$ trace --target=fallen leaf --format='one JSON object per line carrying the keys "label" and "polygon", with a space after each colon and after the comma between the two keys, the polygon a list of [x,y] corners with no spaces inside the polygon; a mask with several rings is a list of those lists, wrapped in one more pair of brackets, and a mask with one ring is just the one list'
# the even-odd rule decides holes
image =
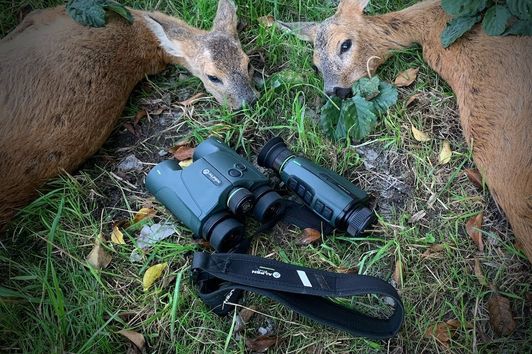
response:
{"label": "fallen leaf", "polygon": [[260,17],[257,19],[259,23],[260,24],[265,27],[270,27],[274,25],[275,21],[274,17],[270,15],[266,15],[268,16],[264,16]]}
{"label": "fallen leaf", "polygon": [[144,274],[142,283],[144,291],[147,291],[158,278],[160,278],[160,277],[167,266],[167,265],[166,261],[165,263],[157,264],[148,268]]}
{"label": "fallen leaf", "polygon": [[191,159],[186,159],[188,160],[184,160],[179,162],[179,166],[182,168],[185,168],[189,166],[193,163],[193,160]]}
{"label": "fallen leaf", "polygon": [[303,234],[302,236],[297,242],[298,245],[307,245],[311,244],[320,240],[321,236],[321,235],[320,231],[310,228],[306,228],[303,230]]}
{"label": "fallen leaf", "polygon": [[336,272],[339,273],[350,274],[350,273],[354,274],[358,274],[359,269],[357,269],[359,268],[355,266],[351,268],[343,267],[338,267],[336,268]]}
{"label": "fallen leaf", "polygon": [[448,322],[440,322],[428,328],[425,333],[425,337],[432,337],[436,339],[439,343],[448,348],[449,346],[449,342],[454,333],[456,329],[454,326],[454,322],[451,322],[451,326]]}
{"label": "fallen leaf", "polygon": [[102,269],[107,267],[110,263],[112,259],[112,256],[106,252],[104,248],[100,244],[102,238],[100,234],[97,239],[93,248],[89,254],[86,259],[89,264],[98,269]]}
{"label": "fallen leaf", "polygon": [[183,161],[186,160],[191,159],[194,153],[195,148],[190,146],[183,145],[178,147],[173,151],[171,151],[175,159],[179,161]]}
{"label": "fallen leaf", "polygon": [[146,225],[142,228],[136,242],[137,246],[140,250],[137,249],[133,250],[130,256],[130,262],[136,262],[142,260],[142,251],[145,251],[158,242],[167,238],[175,233],[175,228],[173,224],[156,223],[150,226]]}
{"label": "fallen leaf", "polygon": [[119,229],[117,225],[116,224],[113,228],[111,235],[111,241],[115,244],[125,244],[123,234]]}
{"label": "fallen leaf", "polygon": [[178,102],[179,105],[185,106],[189,106],[193,105],[196,101],[205,96],[205,94],[201,92],[200,92],[198,93],[197,93],[191,97],[183,101]]}
{"label": "fallen leaf", "polygon": [[393,273],[392,275],[392,279],[394,280],[397,285],[397,287],[402,287],[402,280],[404,275],[405,267],[404,262],[403,262],[399,259],[398,259],[395,264],[395,268]]}
{"label": "fallen leaf", "polygon": [[137,348],[141,350],[144,349],[145,345],[145,339],[143,335],[137,332],[129,330],[119,330],[118,333],[130,340]]}
{"label": "fallen leaf", "polygon": [[474,259],[474,272],[480,284],[484,286],[487,286],[487,282],[482,272],[481,265],[479,260],[476,256]]}
{"label": "fallen leaf", "polygon": [[489,312],[490,323],[494,331],[500,336],[505,336],[510,334],[516,329],[516,324],[513,318],[511,310],[510,301],[506,298],[502,296],[498,295],[494,295],[488,300],[487,304],[488,314]]}
{"label": "fallen leaf", "polygon": [[137,137],[139,136],[139,132],[137,132],[137,130],[131,124],[126,122],[126,123],[123,124],[123,127],[129,132],[133,135]]}
{"label": "fallen leaf", "polygon": [[483,214],[482,212],[469,219],[466,223],[466,232],[471,238],[477,246],[478,250],[482,252],[484,249],[482,234],[480,230],[482,226],[483,220]]}
{"label": "fallen leaf", "polygon": [[270,347],[277,343],[278,339],[277,336],[260,336],[253,339],[246,339],[246,346],[250,351],[262,353],[262,352],[266,352]]}
{"label": "fallen leaf", "polygon": [[246,323],[252,318],[255,313],[255,308],[253,307],[249,307],[251,308],[243,308],[239,313],[240,318]]}
{"label": "fallen leaf", "polygon": [[457,329],[461,327],[461,322],[457,319],[449,319],[451,320],[447,320],[446,323],[448,326],[452,328]]}
{"label": "fallen leaf", "polygon": [[419,130],[412,125],[411,128],[413,135],[415,140],[421,142],[426,142],[431,140],[429,136],[425,133]]}
{"label": "fallen leaf", "polygon": [[395,85],[398,87],[405,87],[411,85],[416,79],[419,69],[420,68],[411,68],[402,72],[396,77],[395,81]]}
{"label": "fallen leaf", "polygon": [[442,164],[446,164],[450,161],[452,153],[452,152],[449,141],[445,140],[443,143],[439,156],[439,162]]}
{"label": "fallen leaf", "polygon": [[419,100],[419,98],[423,95],[420,93],[418,93],[411,96],[410,96],[406,102],[406,107],[410,106],[414,101]]}
{"label": "fallen leaf", "polygon": [[466,175],[470,182],[472,182],[476,187],[481,188],[482,188],[483,183],[482,182],[482,178],[478,170],[473,168],[465,168],[464,171]]}
{"label": "fallen leaf", "polygon": [[133,219],[133,224],[137,223],[146,218],[150,218],[154,216],[155,214],[155,210],[150,208],[141,208],[135,215]]}
{"label": "fallen leaf", "polygon": [[417,212],[409,218],[408,223],[412,224],[417,222],[423,218],[426,214],[427,213],[423,210],[421,210]]}
{"label": "fallen leaf", "polygon": [[421,255],[423,259],[424,258],[427,258],[434,254],[442,252],[444,250],[444,246],[441,244],[435,244],[431,246]]}
{"label": "fallen leaf", "polygon": [[136,113],[133,123],[134,126],[138,125],[138,124],[143,117],[147,116],[147,112],[145,110],[141,110]]}

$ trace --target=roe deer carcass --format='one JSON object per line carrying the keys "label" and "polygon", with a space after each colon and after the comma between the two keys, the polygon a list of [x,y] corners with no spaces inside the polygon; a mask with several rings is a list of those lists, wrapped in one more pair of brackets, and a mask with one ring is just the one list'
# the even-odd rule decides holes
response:
{"label": "roe deer carcass", "polygon": [[181,20],[160,13],[131,10],[135,21],[130,25],[117,15],[111,15],[107,25],[102,28],[85,27],[73,21],[62,6],[33,12],[26,17],[20,25],[0,41],[0,174],[0,230],[16,211],[36,196],[36,190],[47,180],[57,175],[63,170],[71,172],[99,149],[113,130],[135,85],[146,76],[160,72],[169,64],[180,64],[201,79],[206,89],[220,102],[226,102],[231,108],[238,108],[245,103],[251,104],[259,95],[252,86],[249,62],[238,41],[236,7],[228,0],[220,0],[212,31],[205,31],[191,27]]}
{"label": "roe deer carcass", "polygon": [[528,259],[532,261],[532,37],[504,36],[487,36],[479,24],[446,50],[440,43],[440,35],[450,18],[441,7],[439,1],[427,1],[419,3],[400,11],[377,16],[364,16],[363,11],[369,0],[341,0],[336,14],[320,23],[307,22],[277,23],[283,28],[295,32],[300,38],[313,42],[314,48],[313,62],[323,75],[325,93],[345,96],[355,81],[366,75],[368,68],[372,72],[391,55],[391,51],[408,47],[416,43],[421,45],[425,61],[452,87],[457,99],[464,136],[472,150],[475,163],[484,177],[494,199],[503,209],[517,238],[523,245]]}

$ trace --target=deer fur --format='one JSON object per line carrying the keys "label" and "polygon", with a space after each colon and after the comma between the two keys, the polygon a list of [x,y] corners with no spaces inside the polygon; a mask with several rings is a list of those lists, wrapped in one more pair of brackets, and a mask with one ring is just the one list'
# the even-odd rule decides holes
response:
{"label": "deer fur", "polygon": [[[424,60],[452,87],[457,99],[464,136],[472,150],[475,163],[482,174],[494,199],[503,209],[517,238],[523,246],[528,259],[532,262],[532,37],[504,36],[487,36],[479,25],[445,50],[440,43],[440,35],[450,18],[442,9],[439,1],[427,1],[416,4],[401,11],[377,16],[365,16],[362,12],[368,0],[342,0],[335,15],[320,23],[279,23],[281,27],[294,31],[300,38],[314,42],[313,62],[324,76],[325,91],[330,92],[349,87],[357,80],[367,75],[367,65],[372,72],[391,55],[391,51],[408,47],[416,43],[422,45]],[[351,49],[340,55],[340,46],[349,38],[352,42]]]}
{"label": "deer fur", "polygon": [[231,108],[239,108],[244,102],[251,103],[259,96],[252,86],[249,60],[242,50],[237,35],[236,7],[228,0],[220,0],[212,31],[197,30],[178,19],[156,12],[131,11],[135,21],[130,25],[117,15],[110,15],[107,25],[102,28],[87,28],[72,20],[61,7],[35,11],[27,16],[20,25],[0,41],[0,174],[0,230],[18,209],[35,197],[37,189],[46,181],[64,171],[71,172],[99,149],[113,130],[135,85],[146,76],[158,73],[170,64],[180,64],[202,80],[206,89],[220,102],[226,102]]}

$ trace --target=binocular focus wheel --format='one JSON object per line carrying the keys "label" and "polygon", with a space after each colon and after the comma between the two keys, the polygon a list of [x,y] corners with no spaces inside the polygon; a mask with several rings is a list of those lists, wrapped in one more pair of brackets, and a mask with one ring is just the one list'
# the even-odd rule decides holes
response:
{"label": "binocular focus wheel", "polygon": [[211,245],[216,251],[220,252],[224,252],[229,250],[236,245],[240,243],[244,235],[244,228],[242,224],[233,218],[225,218],[213,227],[209,241]]}
{"label": "binocular focus wheel", "polygon": [[269,191],[264,194],[257,199],[253,213],[255,218],[262,223],[267,223],[273,220],[282,214],[284,210],[284,206],[282,197],[277,193],[273,191]]}

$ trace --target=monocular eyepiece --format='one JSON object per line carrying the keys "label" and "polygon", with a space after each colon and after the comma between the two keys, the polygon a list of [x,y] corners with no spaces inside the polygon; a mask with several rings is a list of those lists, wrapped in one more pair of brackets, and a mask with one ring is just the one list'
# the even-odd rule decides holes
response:
{"label": "monocular eyepiece", "polygon": [[354,210],[349,214],[347,216],[346,221],[346,225],[347,233],[353,237],[357,237],[361,235],[364,231],[367,228],[376,221],[376,216],[369,208],[365,207],[361,207]]}
{"label": "monocular eyepiece", "polygon": [[247,213],[253,209],[255,196],[251,192],[245,188],[238,188],[231,191],[231,192],[228,198],[227,205],[230,211],[235,215],[239,216],[243,215]]}
{"label": "monocular eyepiece", "polygon": [[258,158],[258,165],[264,167],[269,168],[279,172],[281,167],[288,157],[294,155],[286,146],[281,137],[276,137],[267,142],[266,144],[259,153]]}

